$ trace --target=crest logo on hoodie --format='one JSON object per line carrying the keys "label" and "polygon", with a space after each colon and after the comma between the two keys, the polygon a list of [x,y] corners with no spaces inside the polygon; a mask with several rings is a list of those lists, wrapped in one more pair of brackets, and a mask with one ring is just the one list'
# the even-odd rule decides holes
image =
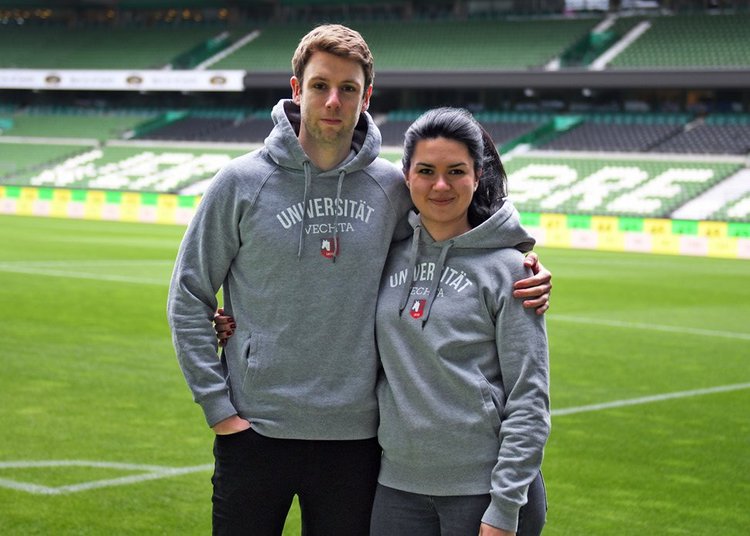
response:
{"label": "crest logo on hoodie", "polygon": [[422,317],[425,309],[426,299],[418,299],[414,301],[414,302],[410,310],[410,314],[412,318],[417,319]]}
{"label": "crest logo on hoodie", "polygon": [[320,246],[321,255],[329,259],[334,257],[334,255],[340,255],[340,238],[327,237],[329,238],[322,238],[321,241],[321,248]]}

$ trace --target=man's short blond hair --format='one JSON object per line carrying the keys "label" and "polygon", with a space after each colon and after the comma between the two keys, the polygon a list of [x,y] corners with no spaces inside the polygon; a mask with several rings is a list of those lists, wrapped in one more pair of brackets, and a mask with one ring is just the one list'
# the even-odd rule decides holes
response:
{"label": "man's short blond hair", "polygon": [[343,58],[354,60],[362,66],[365,80],[363,92],[372,84],[374,77],[374,61],[369,47],[359,32],[345,26],[337,24],[325,24],[315,28],[302,38],[294,54],[292,61],[293,74],[302,83],[304,71],[313,53],[322,51]]}

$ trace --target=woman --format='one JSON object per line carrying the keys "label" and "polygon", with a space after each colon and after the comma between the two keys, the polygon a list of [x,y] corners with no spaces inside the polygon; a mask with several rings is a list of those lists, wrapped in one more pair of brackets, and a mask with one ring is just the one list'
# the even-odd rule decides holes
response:
{"label": "woman", "polygon": [[[381,282],[376,321],[377,341],[383,369],[378,386],[380,421],[378,438],[384,452],[371,522],[371,536],[496,536],[540,534],[545,521],[546,499],[540,471],[544,445],[549,434],[548,357],[544,318],[512,296],[513,282],[528,276],[521,252],[530,250],[535,241],[521,229],[516,211],[506,199],[506,175],[493,141],[467,110],[442,107],[425,113],[411,125],[405,136],[403,166],[406,182],[418,213],[411,214],[414,237],[392,246]],[[232,318],[217,315],[217,333],[221,342],[232,335]]]}
{"label": "woman", "polygon": [[[516,211],[506,199],[506,177],[493,141],[467,111],[443,107],[423,114],[406,132],[403,161],[404,175],[418,214],[412,214],[413,238],[392,246],[381,283],[376,320],[376,336],[384,373],[377,388],[380,416],[378,435],[383,454],[371,525],[371,536],[403,535],[420,536],[538,534],[544,522],[545,501],[540,472],[543,451],[550,429],[547,340],[543,319],[512,298],[512,283],[523,276],[521,251],[531,250],[534,240],[521,228]],[[525,510],[528,487],[533,483],[531,502]]]}

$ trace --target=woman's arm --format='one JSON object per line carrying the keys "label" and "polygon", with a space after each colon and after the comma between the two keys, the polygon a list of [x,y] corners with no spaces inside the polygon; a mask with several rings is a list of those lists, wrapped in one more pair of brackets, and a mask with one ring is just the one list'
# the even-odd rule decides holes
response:
{"label": "woman's arm", "polygon": [[[501,405],[500,447],[497,462],[492,472],[491,483],[491,503],[483,517],[482,522],[491,526],[511,530],[515,529],[519,510],[526,501],[528,487],[538,475],[541,466],[544,449],[550,430],[548,346],[544,318],[536,314],[510,295],[510,289],[506,288],[500,296],[495,318],[495,336],[503,390],[505,397]],[[506,259],[507,273],[505,280],[519,280],[529,269],[519,267],[519,254],[514,251],[512,256]]]}

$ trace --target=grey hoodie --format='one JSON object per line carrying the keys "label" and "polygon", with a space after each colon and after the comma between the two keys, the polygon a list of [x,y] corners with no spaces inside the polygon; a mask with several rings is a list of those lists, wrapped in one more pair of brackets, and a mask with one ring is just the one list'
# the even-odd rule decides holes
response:
{"label": "grey hoodie", "polygon": [[527,488],[539,472],[550,425],[548,386],[548,350],[544,319],[512,296],[512,283],[529,275],[523,265],[522,251],[529,251],[534,241],[520,226],[518,214],[508,201],[488,221],[456,238],[436,243],[422,227],[418,215],[412,214],[414,237],[393,246],[383,274],[376,317],[376,334],[383,370],[378,386],[380,421],[378,437],[384,451],[379,482],[386,486],[414,493],[444,495],[491,494],[491,501],[482,522],[508,530],[516,530],[519,508],[526,502]]}
{"label": "grey hoodie", "polygon": [[[211,182],[182,241],[172,277],[167,310],[178,360],[186,379],[210,426],[236,414],[250,421],[254,429],[265,436],[300,439],[361,439],[375,436],[377,420],[375,389],[378,365],[373,328],[378,285],[391,239],[409,235],[406,217],[411,203],[400,172],[391,163],[378,158],[381,136],[368,114],[362,114],[357,125],[351,155],[335,169],[323,172],[311,163],[298,142],[299,107],[284,99],[273,108],[274,127],[262,149],[233,160]],[[212,322],[219,288],[223,290],[225,311],[236,319],[237,329],[219,360]]]}

